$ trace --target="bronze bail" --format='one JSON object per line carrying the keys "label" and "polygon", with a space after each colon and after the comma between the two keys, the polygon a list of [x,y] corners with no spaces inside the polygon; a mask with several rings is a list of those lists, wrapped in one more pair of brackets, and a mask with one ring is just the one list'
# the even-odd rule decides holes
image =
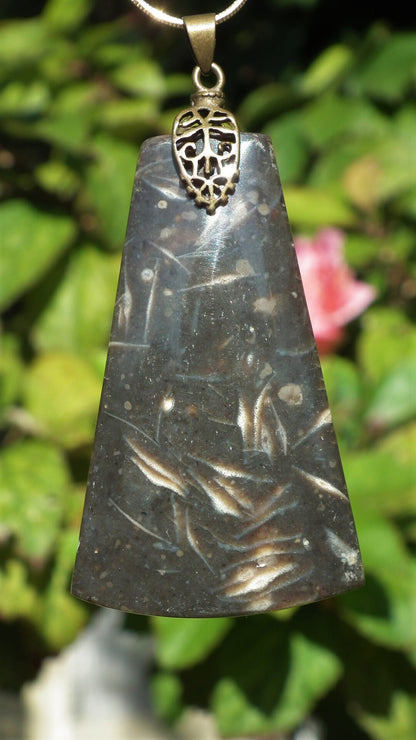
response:
{"label": "bronze bail", "polygon": [[184,16],[183,19],[193,53],[197,64],[205,75],[209,74],[213,62],[216,38],[216,22],[214,12],[207,14],[200,14],[189,16]]}

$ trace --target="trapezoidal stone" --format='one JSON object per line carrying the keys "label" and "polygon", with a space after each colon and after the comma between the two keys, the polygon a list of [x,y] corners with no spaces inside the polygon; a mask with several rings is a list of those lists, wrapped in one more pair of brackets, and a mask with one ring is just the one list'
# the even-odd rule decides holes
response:
{"label": "trapezoidal stone", "polygon": [[275,159],[268,137],[243,133],[240,181],[228,204],[211,215],[196,207],[181,185],[173,162],[170,137],[151,138],[143,145],[138,164],[128,226],[72,591],[76,596],[93,603],[142,614],[193,617],[248,614],[312,602],[363,584],[361,559],[319,361],[306,306]]}

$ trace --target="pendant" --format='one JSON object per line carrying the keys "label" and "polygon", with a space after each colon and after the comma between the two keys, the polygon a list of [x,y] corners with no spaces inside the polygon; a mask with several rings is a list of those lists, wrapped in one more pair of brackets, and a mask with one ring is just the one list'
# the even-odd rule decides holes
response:
{"label": "pendant", "polygon": [[[226,206],[210,202],[199,208],[186,192],[207,201],[207,190],[179,182],[177,156],[192,154],[186,147],[204,146],[206,126],[200,120],[198,137],[181,145],[191,118],[179,119],[173,153],[171,137],[150,138],[142,147],[136,174],[75,571],[71,592],[88,602],[136,613],[183,617],[212,617],[269,611],[321,600],[363,584],[363,573],[356,534],[316,348],[310,324],[271,142],[264,135],[242,134],[239,167],[234,137],[226,154],[232,157],[233,178],[239,168],[239,181]],[[217,199],[224,202],[231,191],[224,186]],[[218,165],[212,162],[204,174],[208,180]],[[185,164],[183,180],[196,172]]]}

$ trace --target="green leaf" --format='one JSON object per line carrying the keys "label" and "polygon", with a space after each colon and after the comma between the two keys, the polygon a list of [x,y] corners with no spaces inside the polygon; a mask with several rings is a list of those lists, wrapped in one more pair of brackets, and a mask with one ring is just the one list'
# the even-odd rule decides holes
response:
{"label": "green leaf", "polygon": [[61,352],[51,352],[38,356],[28,371],[25,392],[25,406],[39,426],[39,431],[57,441],[65,447],[71,448],[92,442],[101,386],[101,380],[86,361],[72,354]]}
{"label": "green leaf", "polygon": [[26,117],[30,118],[41,115],[47,108],[50,102],[50,92],[48,87],[43,81],[36,81],[26,84],[19,81],[12,81],[1,90],[0,95],[0,117]]}
{"label": "green leaf", "polygon": [[85,244],[78,250],[73,252],[66,271],[45,311],[41,314],[34,328],[33,337],[35,345],[39,350],[47,351],[54,350],[65,350],[80,354],[92,353],[106,344],[109,336],[117,282],[120,265],[119,255],[110,255],[103,253],[93,245]]}
{"label": "green leaf", "polygon": [[148,58],[151,52],[149,45],[132,30],[130,18],[124,16],[109,23],[104,23],[88,25],[83,28],[79,35],[78,47],[82,56],[95,66],[97,65],[105,69],[129,63],[136,59]]}
{"label": "green leaf", "polygon": [[358,360],[362,370],[367,379],[374,385],[382,381],[401,363],[416,356],[416,327],[398,310],[383,307],[367,310],[361,320],[363,329],[358,342]]}
{"label": "green leaf", "polygon": [[43,12],[43,17],[47,25],[55,31],[72,32],[78,28],[86,18],[90,12],[93,5],[92,0],[48,0]]}
{"label": "green leaf", "polygon": [[194,665],[202,660],[221,642],[233,623],[232,618],[202,618],[190,619],[154,617],[152,623],[157,638],[156,647],[156,656],[161,666],[168,669],[180,669]]}
{"label": "green leaf", "polygon": [[[47,53],[40,61],[38,65],[38,75],[47,81],[55,94],[66,86],[71,86],[78,77],[80,64],[82,64],[77,47],[69,38],[65,39],[59,35],[53,35],[49,44],[48,43]],[[55,109],[55,99],[51,107]]]}
{"label": "green leaf", "polygon": [[[257,624],[241,625],[231,637],[221,665],[223,676],[216,685],[213,693],[212,706],[222,736],[239,736],[268,734],[280,730],[290,730],[299,724],[311,710],[318,699],[326,693],[342,674],[342,663],[321,637],[321,629],[311,613],[311,620],[308,627],[302,614],[295,618],[295,623],[278,623],[274,620],[256,619]],[[306,628],[306,633],[298,627],[303,624]],[[318,627],[314,636],[311,626]]]}
{"label": "green leaf", "polygon": [[[406,119],[406,126],[395,125],[393,133],[372,145],[365,154],[346,169],[343,179],[346,190],[353,202],[363,208],[371,208],[403,195],[410,189],[414,187],[414,173],[416,169],[416,147],[413,139],[414,121],[412,127]],[[416,120],[416,111],[412,120]]]}
{"label": "green leaf", "polygon": [[221,678],[216,685],[213,696],[212,706],[215,718],[220,732],[223,737],[239,735],[246,736],[265,734],[274,729],[272,720],[262,713],[261,710],[249,702],[242,689],[238,686],[237,682],[230,678]]}
{"label": "green leaf", "polygon": [[374,144],[372,137],[342,137],[342,146],[337,138],[328,145],[323,148],[313,164],[308,179],[308,184],[314,187],[330,189],[346,198],[348,195],[343,180],[344,174],[348,167],[367,154]]}
{"label": "green leaf", "polygon": [[99,107],[103,92],[102,87],[99,80],[93,79],[79,81],[73,79],[70,84],[59,89],[54,99],[53,112],[60,115],[75,113],[86,115],[90,115],[93,120],[100,117],[101,111]]}
{"label": "green leaf", "polygon": [[416,220],[416,186],[408,188],[404,194],[399,196],[398,197],[395,204],[396,212],[401,215],[410,217],[414,223]]}
{"label": "green leaf", "polygon": [[381,442],[371,448],[351,453],[344,452],[343,459],[344,470],[354,509],[397,516],[416,514],[416,460],[414,453],[416,446],[416,423],[402,428],[384,438]]}
{"label": "green leaf", "polygon": [[342,139],[343,146],[347,137],[372,138],[381,136],[389,131],[386,119],[375,107],[363,99],[356,99],[329,94],[318,98],[302,111],[302,130],[313,146],[322,148]]}
{"label": "green leaf", "polygon": [[78,543],[78,531],[67,530],[62,532],[59,540],[57,554],[54,565],[42,603],[42,608],[39,615],[38,627],[43,637],[54,650],[59,650],[73,641],[86,622],[88,614],[87,607],[78,600],[71,596],[69,592],[70,580]]}
{"label": "green leaf", "polygon": [[344,615],[356,629],[375,643],[396,649],[408,650],[415,649],[416,643],[416,563],[409,555],[395,527],[375,513],[365,513],[356,507],[355,511],[357,528],[366,576],[366,587],[339,597],[339,603],[344,611]]}
{"label": "green leaf", "polygon": [[[345,670],[341,687],[343,704],[349,706],[349,712],[363,729],[367,729],[366,719],[380,721],[380,726],[384,721],[388,725],[394,719],[395,725],[398,713],[394,707],[396,692],[405,693],[414,697],[415,676],[414,669],[406,656],[397,651],[387,650],[353,633],[349,627],[339,623],[339,635]],[[388,740],[395,740],[400,736],[393,732],[388,736]],[[369,737],[378,738],[377,732],[373,735],[368,725]],[[404,740],[413,740],[413,735],[405,736]],[[395,729],[400,729],[398,724]]]}
{"label": "green leaf", "polygon": [[329,190],[308,187],[290,186],[285,189],[285,197],[290,221],[298,228],[315,228],[332,225],[344,226],[352,226],[357,220],[356,214],[346,202]]}
{"label": "green leaf", "polygon": [[93,140],[96,159],[89,169],[87,175],[88,196],[100,221],[101,228],[103,237],[111,247],[121,247],[125,234],[135,172],[135,168],[138,152],[137,147],[130,145],[102,135]]}
{"label": "green leaf", "polygon": [[338,81],[340,77],[344,75],[351,65],[354,59],[353,53],[347,46],[340,44],[336,44],[325,49],[313,62],[303,77],[301,84],[301,88],[306,95],[319,95],[332,84]]}
{"label": "green leaf", "polygon": [[39,606],[38,595],[34,587],[30,582],[27,566],[23,562],[13,559],[5,562],[0,568],[0,615],[5,620],[10,620],[23,617],[32,618],[37,613]]}
{"label": "green leaf", "polygon": [[7,334],[0,337],[0,414],[6,410],[8,406],[16,401],[20,394],[24,370],[19,351],[19,344],[16,335]]}
{"label": "green leaf", "polygon": [[369,734],[375,740],[411,740],[416,737],[416,697],[408,695],[401,691],[396,690],[391,697],[390,705],[387,709],[385,716],[378,716],[373,713],[362,710],[357,712],[358,718],[361,725]]}
{"label": "green leaf", "polygon": [[182,685],[180,680],[175,674],[164,672],[160,672],[152,677],[150,687],[153,707],[157,716],[162,720],[170,724],[178,718],[182,709]]}
{"label": "green leaf", "polygon": [[0,204],[0,232],[2,236],[2,258],[0,262],[0,305],[3,309],[9,305],[39,279],[68,247],[75,236],[76,230],[76,225],[70,218],[38,210],[24,200],[12,200]]}
{"label": "green leaf", "polygon": [[81,111],[67,112],[57,112],[45,117],[31,127],[30,135],[71,153],[83,154],[89,149],[90,145],[89,139],[91,126],[91,116]]}
{"label": "green leaf", "polygon": [[364,389],[356,366],[349,360],[336,356],[331,356],[323,359],[322,368],[330,406],[337,432],[344,443],[351,445],[359,440],[361,421],[360,414],[363,403],[363,397]]}
{"label": "green leaf", "polygon": [[283,183],[289,183],[300,179],[303,173],[309,157],[309,149],[301,129],[300,120],[300,115],[297,113],[291,113],[282,117],[268,125],[265,129],[265,133],[271,137],[276,154],[281,179]]}
{"label": "green leaf", "polygon": [[384,379],[377,388],[366,414],[365,419],[368,426],[371,430],[379,432],[416,417],[416,356],[404,360],[393,369]]}
{"label": "green leaf", "polygon": [[48,556],[54,547],[62,517],[65,488],[68,483],[69,475],[61,452],[49,444],[33,440],[26,440],[4,448],[0,455],[0,518],[3,535],[15,537],[19,551],[29,558],[42,560]]}
{"label": "green leaf", "polygon": [[128,136],[137,140],[144,137],[147,131],[153,132],[158,125],[158,108],[154,101],[147,98],[142,99],[125,99],[109,101],[103,106],[100,121],[102,127],[121,136]]}
{"label": "green leaf", "polygon": [[0,65],[3,70],[11,70],[36,63],[36,61],[47,54],[48,44],[49,39],[47,30],[45,26],[39,18],[31,18],[22,20],[5,22],[0,27]]}
{"label": "green leaf", "polygon": [[44,189],[60,197],[65,200],[68,200],[75,195],[80,186],[80,178],[76,172],[68,166],[61,160],[55,159],[51,159],[39,166],[35,171],[35,179]]}
{"label": "green leaf", "polygon": [[258,129],[261,125],[274,118],[281,112],[289,109],[301,100],[302,96],[292,88],[278,83],[270,83],[256,89],[248,95],[246,97],[237,111],[237,120],[243,124],[244,128],[253,129]]}
{"label": "green leaf", "polygon": [[151,99],[160,99],[164,97],[166,91],[165,80],[160,67],[157,63],[152,60],[144,58],[121,66],[112,72],[110,76],[113,84],[121,90],[134,95],[139,96],[147,97]]}
{"label": "green leaf", "polygon": [[380,240],[369,236],[360,232],[356,233],[347,234],[345,245],[345,254],[347,263],[355,269],[359,269],[364,267],[373,260],[378,257],[381,249]]}
{"label": "green leaf", "polygon": [[361,66],[353,77],[354,91],[367,94],[391,103],[397,103],[415,83],[416,79],[416,33],[397,33],[389,38],[383,38],[378,48]]}

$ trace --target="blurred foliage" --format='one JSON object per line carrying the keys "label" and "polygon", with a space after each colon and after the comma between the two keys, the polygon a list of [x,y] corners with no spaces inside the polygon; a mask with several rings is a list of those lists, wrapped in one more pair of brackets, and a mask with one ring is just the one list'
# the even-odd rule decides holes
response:
{"label": "blurred foliage", "polygon": [[[152,629],[156,639],[156,662],[152,685],[155,707],[165,721],[174,721],[188,704],[212,708],[222,734],[242,736],[294,729],[311,711],[325,723],[329,737],[410,740],[416,736],[416,380],[416,98],[416,33],[410,29],[411,15],[400,24],[393,7],[388,18],[375,19],[362,3],[335,4],[320,0],[265,0],[247,5],[233,21],[218,30],[218,59],[227,72],[229,97],[244,129],[268,132],[275,145],[294,233],[313,233],[319,226],[336,225],[347,232],[347,255],[350,265],[378,289],[378,303],[351,327],[342,354],[325,358],[324,369],[367,573],[367,587],[320,604],[247,619],[199,620],[129,619],[129,626]],[[190,56],[177,31],[155,26],[127,2],[80,0],[21,1],[18,14],[13,2],[4,2],[0,27],[0,197],[2,341],[0,419],[2,437],[0,511],[0,607],[2,640],[19,632],[19,660],[8,647],[0,664],[0,685],[17,687],[33,673],[40,659],[70,643],[89,618],[90,609],[67,592],[74,559],[122,245],[138,148],[146,136],[169,132],[173,115],[190,93]],[[200,2],[199,12],[219,10],[222,4]],[[192,12],[191,4],[182,0],[171,12]]]}

